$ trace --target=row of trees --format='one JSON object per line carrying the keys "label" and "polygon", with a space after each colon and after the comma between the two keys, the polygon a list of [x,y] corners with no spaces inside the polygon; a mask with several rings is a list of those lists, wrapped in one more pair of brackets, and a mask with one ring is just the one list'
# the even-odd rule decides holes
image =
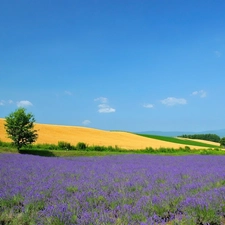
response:
{"label": "row of trees", "polygon": [[[12,139],[13,143],[17,148],[18,150],[22,147],[26,145],[31,144],[36,141],[38,137],[37,130],[34,130],[34,125],[35,119],[32,113],[26,113],[26,109],[24,108],[19,108],[13,112],[6,117],[6,119],[5,128],[9,138]],[[225,147],[225,137],[221,138],[218,135],[214,134],[196,134],[192,135],[185,135],[179,136],[185,138],[198,139],[207,140],[215,142],[220,142],[221,146]]]}
{"label": "row of trees", "polygon": [[185,134],[178,137],[180,137],[194,139],[198,139],[211,141],[215,142],[220,143],[220,139],[221,139],[218,135],[214,134],[197,134],[189,135]]}

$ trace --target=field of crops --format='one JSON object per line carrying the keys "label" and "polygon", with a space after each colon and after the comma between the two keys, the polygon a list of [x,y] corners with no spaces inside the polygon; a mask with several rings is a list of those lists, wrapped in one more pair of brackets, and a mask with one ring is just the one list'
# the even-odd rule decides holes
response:
{"label": "field of crops", "polygon": [[195,141],[207,144],[218,146],[220,146],[220,143],[218,143],[211,141],[204,140],[198,139],[192,139],[188,138],[176,137],[178,139],[182,140]]}
{"label": "field of crops", "polygon": [[[44,144],[45,143],[52,144],[56,144],[60,141],[70,142],[72,145],[76,145],[79,142],[83,142],[90,146],[94,145],[101,146],[108,146],[117,147],[125,149],[144,149],[150,147],[155,149],[160,148],[173,148],[177,149],[180,148],[184,148],[187,144],[190,148],[195,149],[210,147],[196,141],[196,145],[189,145],[189,141],[183,141],[182,143],[176,142],[169,140],[162,140],[154,138],[148,138],[138,135],[130,133],[124,132],[114,132],[95,129],[91,128],[72,126],[49,125],[47,124],[36,124],[34,128],[38,130],[39,137],[36,143]],[[4,120],[0,118],[0,141],[11,141],[7,137],[4,127]]]}
{"label": "field of crops", "polygon": [[224,224],[225,208],[225,156],[165,156],[133,155],[97,157],[55,158],[48,158],[36,156],[13,154],[0,154],[0,224],[73,224],[86,225],[91,224],[95,225],[104,224],[130,225],[173,224],[215,224]]}
{"label": "field of crops", "polygon": [[155,135],[141,134],[137,134],[143,137],[145,137],[158,140],[169,142],[186,145],[191,146],[207,147],[210,148],[216,148],[220,147],[220,144],[218,143],[213,142],[209,141],[201,140],[191,139],[183,138],[173,137],[161,136]]}

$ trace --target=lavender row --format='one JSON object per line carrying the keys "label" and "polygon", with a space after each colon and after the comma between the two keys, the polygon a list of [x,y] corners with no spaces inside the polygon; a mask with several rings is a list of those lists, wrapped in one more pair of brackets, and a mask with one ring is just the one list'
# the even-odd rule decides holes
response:
{"label": "lavender row", "polygon": [[17,220],[26,221],[26,224],[78,224],[83,225],[112,224],[131,225],[142,224],[221,224],[225,215],[225,156],[165,156],[133,155],[98,157],[54,158],[14,154],[1,154],[0,159],[0,224],[6,224]]}

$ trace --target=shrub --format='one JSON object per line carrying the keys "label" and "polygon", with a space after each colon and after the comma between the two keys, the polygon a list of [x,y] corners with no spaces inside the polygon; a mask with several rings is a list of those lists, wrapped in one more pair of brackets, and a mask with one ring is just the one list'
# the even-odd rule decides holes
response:
{"label": "shrub", "polygon": [[189,152],[191,149],[189,146],[185,146],[184,150]]}
{"label": "shrub", "polygon": [[108,149],[106,147],[102,146],[93,146],[93,150],[96,151],[106,151]]}
{"label": "shrub", "polygon": [[73,147],[69,142],[59,141],[58,144],[59,149],[70,150],[74,149],[73,148]]}
{"label": "shrub", "polygon": [[82,142],[78,142],[76,146],[76,149],[79,150],[84,150],[88,147],[87,146],[86,144]]}
{"label": "shrub", "polygon": [[51,150],[57,150],[58,148],[58,146],[54,144],[49,144],[45,143],[47,144],[40,144],[38,147],[38,149]]}
{"label": "shrub", "polygon": [[148,153],[152,153],[156,151],[151,147],[146,147],[145,151]]}

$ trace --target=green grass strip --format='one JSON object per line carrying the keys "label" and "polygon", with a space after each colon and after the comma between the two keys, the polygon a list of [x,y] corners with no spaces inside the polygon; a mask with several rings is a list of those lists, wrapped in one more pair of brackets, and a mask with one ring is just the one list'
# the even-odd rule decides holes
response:
{"label": "green grass strip", "polygon": [[189,140],[185,140],[173,137],[161,136],[155,135],[141,134],[137,134],[136,132],[136,136],[137,135],[149,138],[165,141],[174,143],[187,145],[203,147],[214,148],[221,148],[220,146],[209,144],[204,143],[196,141]]}

